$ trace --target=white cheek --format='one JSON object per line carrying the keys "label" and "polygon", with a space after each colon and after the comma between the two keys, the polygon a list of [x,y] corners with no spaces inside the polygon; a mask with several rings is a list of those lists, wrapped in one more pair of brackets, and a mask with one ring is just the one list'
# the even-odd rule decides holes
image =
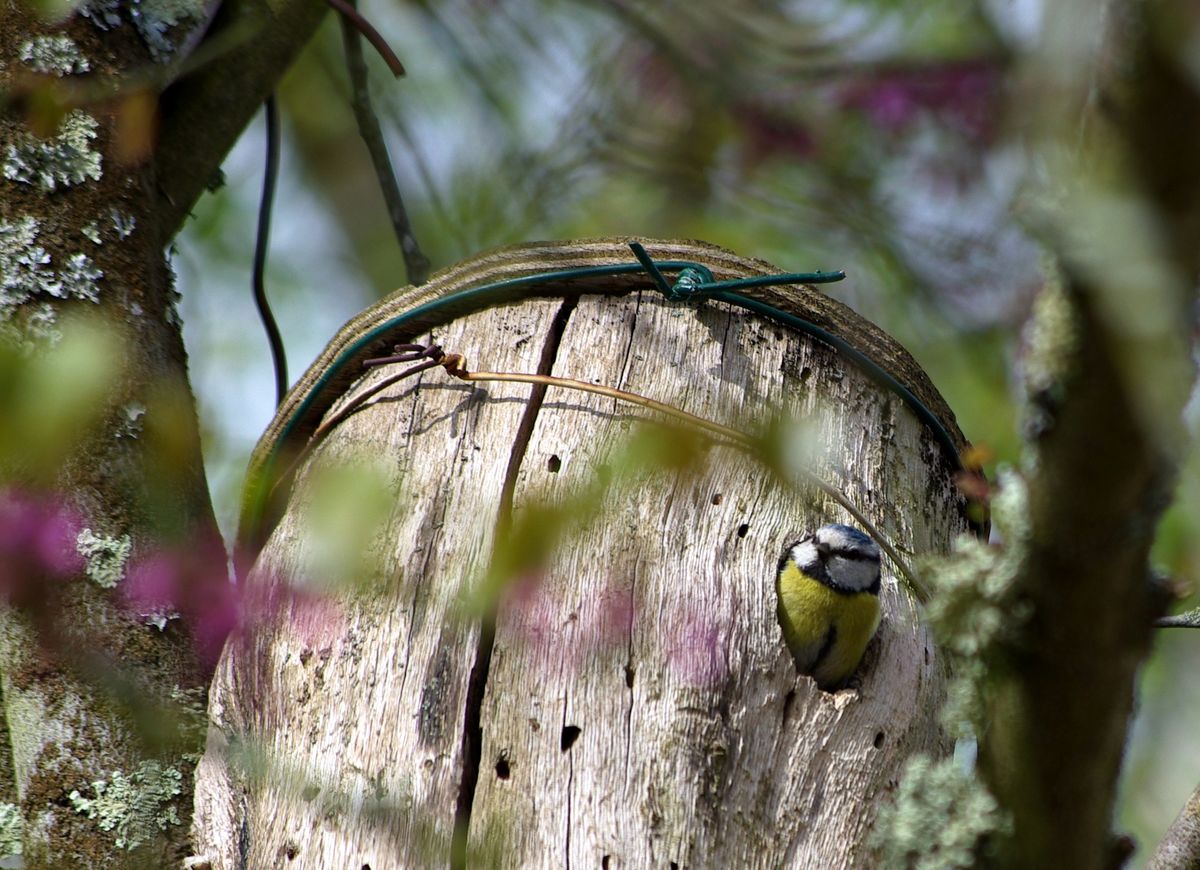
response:
{"label": "white cheek", "polygon": [[877,566],[871,562],[856,559],[850,560],[835,556],[829,559],[827,566],[832,577],[841,585],[857,590],[866,589],[874,584],[877,574]]}
{"label": "white cheek", "polygon": [[794,546],[790,555],[797,566],[810,565],[818,559],[818,554],[814,545],[811,541],[804,541]]}

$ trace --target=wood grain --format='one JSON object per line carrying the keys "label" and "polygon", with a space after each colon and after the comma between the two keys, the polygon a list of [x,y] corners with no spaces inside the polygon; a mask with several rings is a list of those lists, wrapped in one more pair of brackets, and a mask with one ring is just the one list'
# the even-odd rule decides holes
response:
{"label": "wood grain", "polygon": [[[848,519],[816,493],[792,490],[746,453],[718,446],[691,469],[651,475],[611,489],[598,519],[560,548],[535,589],[501,612],[484,710],[483,764],[471,824],[473,837],[501,842],[508,866],[861,866],[874,810],[912,751],[946,749],[935,720],[943,688],[941,668],[911,598],[887,572],[884,625],[859,689],[830,696],[796,674],[782,643],[775,612],[774,569],[784,545],[824,522]],[[949,481],[924,467],[928,445],[913,417],[822,347],[725,306],[685,310],[641,294],[621,301],[586,296],[570,319],[554,373],[593,381],[620,374],[623,388],[705,413],[728,425],[751,428],[777,411],[811,429],[818,444],[831,448],[818,470],[839,485],[907,552],[942,551],[963,527]],[[640,415],[591,396],[552,394],[542,408],[519,480],[516,503],[569,500],[615,454]],[[564,728],[580,729],[570,749],[562,750]],[[562,464],[548,474],[549,456]]]}
{"label": "wood grain", "polygon": [[[862,866],[871,822],[911,752],[949,749],[935,719],[945,674],[912,598],[885,564],[884,621],[853,688],[830,696],[794,672],[775,617],[774,566],[784,546],[821,523],[848,519],[803,478],[781,476],[748,451],[661,428],[651,411],[551,386],[539,408],[523,385],[466,386],[435,370],[382,392],[336,427],[307,458],[248,583],[260,619],[226,651],[212,694],[209,748],[197,773],[197,840],[215,867],[407,867],[446,863],[461,788],[477,771],[464,746],[464,724],[476,709],[483,738],[477,788],[463,792],[469,813],[468,862],[473,866]],[[818,341],[726,304],[682,305],[636,289],[618,297],[607,280],[580,297],[532,298],[457,316],[423,337],[466,355],[473,369],[552,373],[628,389],[750,433],[780,420],[793,454],[848,496],[907,557],[943,550],[966,527],[946,454],[903,403]],[[370,492],[349,499],[348,520],[329,508],[326,467],[340,463],[372,466],[390,507],[375,527]],[[495,552],[531,558],[508,582],[494,612],[495,643],[468,602],[481,587]],[[390,370],[373,371],[323,406],[326,419]],[[649,462],[628,445],[649,425],[657,434],[658,459]],[[475,668],[481,697],[468,697]]]}
{"label": "wood grain", "polygon": [[[489,558],[507,464],[529,388],[514,384],[477,388],[446,379],[440,371],[389,390],[344,422],[305,465],[285,516],[265,548],[249,580],[261,621],[240,643],[228,645],[212,689],[213,734],[198,778],[197,811],[200,853],[215,854],[223,845],[245,841],[249,867],[352,867],[424,866],[445,861],[462,771],[462,731],[467,683],[477,653],[478,623],[467,608],[466,594]],[[380,480],[394,489],[394,508],[374,537],[377,559],[360,570],[350,586],[327,588],[326,577],[312,576],[311,565],[321,563],[322,530],[313,523],[310,483],[321,464],[365,459],[381,469]],[[466,317],[427,337],[454,347],[486,331],[497,364],[517,370],[536,370],[545,337],[561,302],[540,300]],[[289,601],[282,593],[286,585],[321,597]],[[237,854],[221,854],[214,867],[240,867]],[[361,381],[364,389],[387,373],[377,370]],[[220,830],[239,831],[246,827],[248,836],[221,836]]]}

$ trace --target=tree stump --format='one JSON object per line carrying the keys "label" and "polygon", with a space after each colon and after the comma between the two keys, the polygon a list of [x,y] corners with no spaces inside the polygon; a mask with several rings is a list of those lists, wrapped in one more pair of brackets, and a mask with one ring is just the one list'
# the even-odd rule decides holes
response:
{"label": "tree stump", "polygon": [[[242,537],[261,551],[244,587],[259,616],[228,643],[211,692],[209,745],[197,773],[196,846],[217,867],[402,867],[462,863],[491,866],[688,867],[859,867],[871,857],[867,834],[910,753],[949,751],[937,719],[946,676],[911,591],[885,558],[882,625],[851,688],[830,695],[796,672],[776,620],[775,571],[784,546],[826,522],[854,520],[816,488],[786,485],[756,457],[736,445],[682,435],[660,465],[631,460],[630,438],[657,418],[645,408],[558,387],[458,382],[438,368],[386,388],[325,433],[288,476],[280,473],[320,423],[396,369],[333,368],[334,360],[378,355],[397,342],[437,343],[483,370],[549,374],[621,388],[750,433],[778,418],[811,434],[813,471],[840,490],[908,560],[943,551],[968,527],[954,478],[964,441],[944,403],[903,348],[849,310],[807,286],[760,288],[746,294],[811,323],[868,356],[929,409],[945,430],[940,435],[901,398],[829,344],[766,315],[725,302],[667,302],[644,273],[508,287],[441,307],[426,303],[466,289],[544,271],[634,261],[624,240],[525,245],[485,254],[386,299],[348,324],[288,397],[254,457],[260,497],[279,478],[274,499],[250,504]],[[559,523],[562,535],[480,615],[477,592],[510,537]],[[696,242],[647,242],[655,260],[695,260],[723,279],[777,273],[771,266]],[[359,490],[328,468],[374,469]],[[330,499],[343,484],[352,497]]]}

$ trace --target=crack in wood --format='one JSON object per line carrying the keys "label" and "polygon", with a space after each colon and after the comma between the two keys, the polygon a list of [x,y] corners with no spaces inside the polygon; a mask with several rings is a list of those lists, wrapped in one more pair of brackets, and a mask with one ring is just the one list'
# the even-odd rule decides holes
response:
{"label": "crack in wood", "polygon": [[[450,866],[456,870],[467,867],[467,848],[472,810],[479,777],[483,740],[481,716],[495,638],[495,604],[482,616],[475,660],[470,673],[465,703],[462,748],[463,769],[455,812],[454,831],[451,844]],[[505,477],[496,520],[496,540],[500,541],[511,526],[513,499],[516,483],[547,389],[545,385],[533,385],[527,405],[515,433]],[[552,373],[563,334],[578,301],[576,297],[567,297],[555,316],[543,347],[537,370],[539,374],[548,375]]]}
{"label": "crack in wood", "polygon": [[574,769],[574,754],[569,752],[570,748],[578,737],[581,730],[576,726],[566,726],[567,708],[569,704],[569,696],[564,695],[563,704],[563,717],[562,736],[560,744],[563,752],[568,754],[568,775],[566,793],[565,857],[565,867],[569,870],[571,863],[571,846],[572,812]]}
{"label": "crack in wood", "polygon": [[643,294],[639,290],[634,296],[634,308],[630,320],[628,340],[625,348],[623,365],[617,381],[618,388],[623,388],[627,381],[632,361],[633,346],[639,320],[638,321]]}

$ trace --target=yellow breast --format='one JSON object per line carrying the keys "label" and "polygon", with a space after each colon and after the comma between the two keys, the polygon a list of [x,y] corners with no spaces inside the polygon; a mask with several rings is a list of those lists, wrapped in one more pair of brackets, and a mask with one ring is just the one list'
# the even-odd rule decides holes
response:
{"label": "yellow breast", "polygon": [[777,577],[778,611],[784,638],[801,672],[811,675],[824,690],[835,688],[852,675],[879,624],[880,608],[878,595],[868,592],[846,594],[834,590],[805,574],[790,559]]}

